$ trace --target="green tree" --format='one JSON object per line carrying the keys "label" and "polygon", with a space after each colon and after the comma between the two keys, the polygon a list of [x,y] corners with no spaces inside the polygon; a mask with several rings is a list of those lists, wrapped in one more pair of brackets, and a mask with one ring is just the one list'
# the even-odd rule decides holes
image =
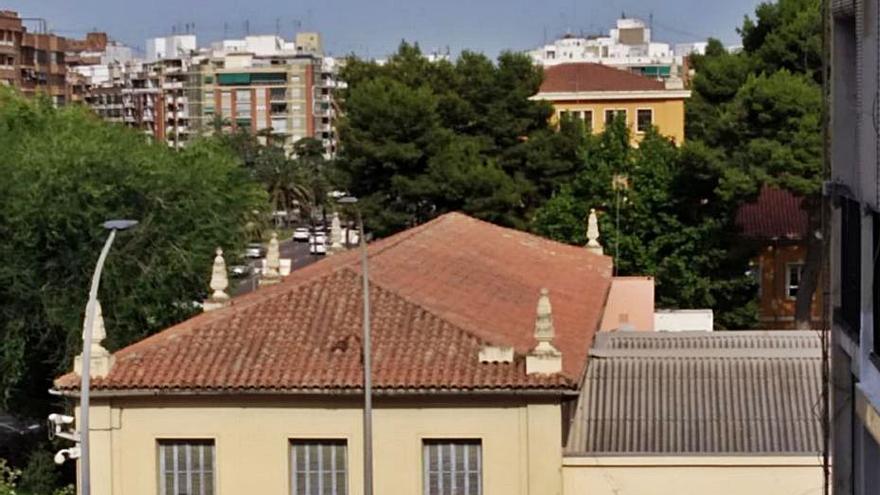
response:
{"label": "green tree", "polygon": [[732,229],[727,220],[733,216],[715,206],[713,177],[717,167],[710,152],[699,147],[680,149],[653,130],[647,133],[638,148],[631,148],[629,131],[622,119],[618,119],[611,127],[595,139],[589,140],[582,153],[582,160],[571,183],[560,188],[546,204],[537,210],[532,226],[540,234],[567,243],[582,245],[586,242],[586,219],[592,207],[599,211],[601,239],[606,254],[614,256],[616,272],[622,275],[650,275],[655,277],[658,306],[669,308],[712,307],[716,312],[718,325],[725,328],[749,328],[755,323],[754,286],[743,270],[744,260],[729,249]]}
{"label": "green tree", "polygon": [[821,221],[822,141],[821,127],[823,106],[821,85],[822,71],[821,1],[817,0],[780,0],[759,4],[754,19],[746,18],[740,32],[743,42],[743,51],[728,54],[717,41],[712,41],[705,56],[695,57],[694,95],[688,106],[688,140],[703,143],[717,153],[724,165],[719,170],[718,199],[738,205],[753,199],[764,185],[785,189],[803,197],[810,224],[805,267],[796,303],[796,319],[800,328],[809,326],[811,305],[822,263],[822,246],[820,237],[812,234],[819,231]]}
{"label": "green tree", "polygon": [[193,302],[204,299],[214,248],[220,246],[232,254],[239,251],[246,240],[244,228],[256,210],[265,209],[266,196],[225,146],[214,140],[200,140],[178,152],[146,141],[141,134],[100,121],[84,109],[72,107],[56,111],[47,100],[26,101],[8,89],[0,91],[0,176],[0,257],[7,261],[0,266],[0,341],[0,406],[21,415],[44,417],[51,403],[47,391],[53,377],[72,368],[72,358],[81,351],[82,320],[90,276],[106,233],[100,225],[109,218],[134,218],[141,222],[135,230],[123,233],[107,260],[100,293],[108,334],[105,344],[111,351],[191,316],[196,311]]}
{"label": "green tree", "polygon": [[464,51],[455,62],[428,62],[416,45],[402,43],[397,53],[383,66],[351,58],[342,75],[349,87],[343,94],[339,169],[347,189],[362,199],[370,227],[382,236],[455,209],[506,225],[525,227],[528,213],[545,200],[539,195],[551,192],[572,168],[565,155],[572,147],[558,146],[563,139],[550,132],[547,122],[552,110],[546,102],[530,101],[542,81],[542,71],[521,54],[503,53],[495,63],[483,55]]}

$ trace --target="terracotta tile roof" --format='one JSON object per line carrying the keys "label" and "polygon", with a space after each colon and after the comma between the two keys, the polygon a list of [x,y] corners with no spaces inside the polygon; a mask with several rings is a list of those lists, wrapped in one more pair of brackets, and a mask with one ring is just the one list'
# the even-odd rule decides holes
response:
{"label": "terracotta tile roof", "polygon": [[736,223],[741,230],[741,235],[746,238],[761,240],[777,240],[781,239],[800,240],[805,238],[809,228],[808,217],[806,211],[802,209],[802,199],[787,191],[765,186],[755,201],[741,206],[737,212]]}
{"label": "terracotta tile roof", "polygon": [[656,91],[665,89],[665,84],[660,81],[608,66],[592,63],[570,63],[546,67],[544,71],[544,80],[540,88],[540,93],[556,93],[602,91]]}
{"label": "terracotta tile roof", "polygon": [[[380,389],[469,389],[562,389],[574,387],[583,372],[590,343],[598,326],[611,278],[611,260],[577,247],[564,245],[452,213],[369,246],[373,342],[374,386]],[[144,389],[304,391],[359,388],[362,384],[360,352],[362,299],[358,251],[351,250],[293,272],[284,282],[234,299],[230,307],[199,315],[115,353],[116,362],[107,378],[93,380],[95,389],[116,390]],[[555,344],[563,353],[563,374],[549,376],[526,375],[524,355],[536,344],[533,335],[536,303],[541,286],[550,288],[556,334]],[[517,354],[512,364],[479,363],[478,352],[484,344],[513,345]],[[60,390],[76,390],[79,378],[70,373],[55,381]]]}

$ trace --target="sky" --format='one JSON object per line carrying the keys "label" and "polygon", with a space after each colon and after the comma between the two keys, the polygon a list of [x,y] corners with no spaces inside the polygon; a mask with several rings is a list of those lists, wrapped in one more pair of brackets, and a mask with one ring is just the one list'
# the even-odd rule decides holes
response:
{"label": "sky", "polygon": [[321,33],[326,53],[333,55],[356,54],[363,57],[381,58],[393,52],[402,39],[418,42],[424,51],[444,51],[448,48],[454,53],[467,49],[495,56],[502,51],[531,49],[566,32],[592,34],[605,33],[622,14],[647,19],[653,14],[654,40],[673,43],[704,40],[709,37],[719,38],[727,44],[738,44],[737,29],[746,14],[752,14],[759,0],[349,0],[0,0],[0,8],[18,11],[21,17],[45,17],[51,31],[64,36],[79,36],[92,29],[109,32],[110,37],[142,50],[147,38],[171,34],[175,25],[181,33],[192,23],[200,45],[219,39],[243,37],[248,27],[251,34],[272,34],[279,32],[287,39],[296,31],[317,31]]}

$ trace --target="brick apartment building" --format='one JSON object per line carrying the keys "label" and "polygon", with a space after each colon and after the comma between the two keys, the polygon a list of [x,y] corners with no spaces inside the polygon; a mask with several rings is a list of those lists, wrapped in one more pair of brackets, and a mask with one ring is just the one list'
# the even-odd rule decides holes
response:
{"label": "brick apartment building", "polygon": [[25,96],[32,97],[39,94],[47,95],[57,106],[82,99],[82,92],[76,83],[77,77],[70,72],[69,66],[81,63],[80,54],[87,51],[98,51],[107,46],[107,35],[103,33],[89,33],[84,40],[69,39],[46,32],[44,21],[38,32],[29,32],[23,21],[30,20],[21,18],[15,11],[0,11],[0,83],[18,88]]}

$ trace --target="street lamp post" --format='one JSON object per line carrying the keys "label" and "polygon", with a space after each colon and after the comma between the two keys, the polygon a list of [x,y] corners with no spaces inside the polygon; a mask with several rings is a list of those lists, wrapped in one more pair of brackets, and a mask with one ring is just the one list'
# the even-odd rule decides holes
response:
{"label": "street lamp post", "polygon": [[81,494],[90,495],[89,407],[90,371],[91,358],[92,330],[96,314],[97,300],[97,294],[104,263],[115,238],[116,232],[134,227],[138,222],[134,220],[112,220],[104,223],[103,227],[110,231],[99,257],[93,274],[86,311],[81,377],[80,424],[80,447],[81,451],[80,460]]}
{"label": "street lamp post", "polygon": [[372,389],[371,366],[371,334],[368,261],[366,239],[361,211],[357,206],[357,198],[348,196],[338,199],[339,204],[353,205],[356,212],[359,232],[359,246],[361,255],[362,273],[363,327],[363,355],[364,407],[363,411],[364,473],[364,495],[373,495],[372,428]]}

